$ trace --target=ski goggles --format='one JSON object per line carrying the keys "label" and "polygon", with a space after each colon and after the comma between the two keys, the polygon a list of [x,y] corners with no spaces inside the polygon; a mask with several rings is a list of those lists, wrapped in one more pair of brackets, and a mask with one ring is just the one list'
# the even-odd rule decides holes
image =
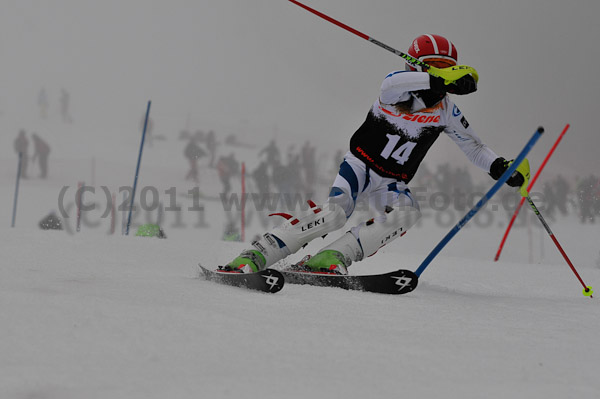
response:
{"label": "ski goggles", "polygon": [[[446,68],[451,67],[457,65],[456,60],[452,59],[454,58],[438,55],[434,56],[430,56],[428,57],[426,56],[418,59],[430,66],[438,68]],[[420,70],[420,68],[414,68],[407,64],[406,66],[406,70]]]}
{"label": "ski goggles", "polygon": [[432,66],[438,68],[446,68],[451,67],[456,65],[456,61],[455,60],[450,58],[432,57],[433,58],[428,58],[421,60],[430,66]]}

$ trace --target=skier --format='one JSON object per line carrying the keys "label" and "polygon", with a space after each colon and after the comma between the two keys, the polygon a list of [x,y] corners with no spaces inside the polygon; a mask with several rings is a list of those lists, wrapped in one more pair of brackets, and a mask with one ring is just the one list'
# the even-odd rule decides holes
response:
{"label": "skier", "polygon": [[[265,234],[226,266],[225,270],[244,273],[264,269],[295,252],[315,238],[342,228],[353,212],[358,199],[365,198],[376,211],[376,216],[357,225],[301,265],[305,270],[347,275],[347,267],[372,255],[383,246],[404,234],[420,217],[419,205],[407,187],[427,152],[442,132],[458,145],[470,161],[498,180],[511,163],[497,155],[478,138],[459,109],[450,99],[447,93],[464,95],[476,92],[476,71],[471,67],[451,68],[457,64],[457,54],[455,46],[443,36],[429,34],[416,37],[407,53],[435,68],[428,73],[407,65],[404,71],[391,72],[383,81],[379,97],[375,101],[364,122],[350,139],[350,150],[346,154],[331,188],[328,200],[321,207],[310,202],[311,208],[306,214],[299,217],[283,214],[287,221]],[[506,183],[513,187],[525,187],[529,176],[529,164],[524,161]]]}

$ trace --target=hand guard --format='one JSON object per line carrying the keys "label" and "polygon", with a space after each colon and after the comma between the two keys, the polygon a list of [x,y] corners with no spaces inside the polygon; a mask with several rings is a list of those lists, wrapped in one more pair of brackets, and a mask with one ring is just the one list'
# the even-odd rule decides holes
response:
{"label": "hand guard", "polygon": [[[527,187],[529,183],[530,177],[530,167],[528,159],[524,159],[520,165],[517,168],[515,173],[520,173],[522,177],[523,175],[524,181],[522,185],[521,183],[520,189],[520,193],[522,197],[526,197],[530,195],[529,194],[527,190]],[[514,162],[510,160],[509,165],[513,163]]]}
{"label": "hand guard", "polygon": [[[530,177],[530,170],[529,161],[525,158],[510,178],[506,182],[506,184],[512,187],[520,187],[520,194],[524,197],[528,196],[527,187]],[[490,168],[490,174],[493,179],[498,180],[514,161],[508,161],[502,157],[498,157],[492,164]]]}
{"label": "hand guard", "polygon": [[446,92],[459,95],[471,94],[477,90],[478,75],[476,70],[471,67],[463,65],[459,65],[447,68],[440,68],[430,67],[427,71],[430,75],[430,87],[435,91],[442,92]]}

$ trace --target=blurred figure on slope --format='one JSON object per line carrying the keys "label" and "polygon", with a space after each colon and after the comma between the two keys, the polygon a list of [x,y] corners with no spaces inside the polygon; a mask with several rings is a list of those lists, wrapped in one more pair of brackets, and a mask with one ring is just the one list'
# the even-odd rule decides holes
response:
{"label": "blurred figure on slope", "polygon": [[214,130],[210,130],[206,136],[205,140],[206,142],[206,146],[208,150],[210,158],[209,165],[211,168],[215,167],[215,160],[217,148],[218,144],[216,138]]}
{"label": "blurred figure on slope", "polygon": [[567,206],[569,193],[571,189],[568,180],[563,176],[559,174],[555,180],[555,194],[556,204],[558,209],[563,216],[567,216],[568,212]]}
{"label": "blurred figure on slope", "polygon": [[17,137],[14,142],[14,148],[17,154],[21,153],[21,178],[28,178],[27,172],[28,168],[28,151],[29,141],[26,135],[25,130],[21,129],[19,132]]}
{"label": "blurred figure on slope", "polygon": [[61,90],[60,103],[60,107],[61,115],[63,123],[71,124],[73,121],[69,111],[70,101],[70,94],[63,87]]}
{"label": "blurred figure on slope", "polygon": [[311,145],[307,140],[301,150],[301,157],[302,167],[304,171],[304,185],[307,191],[313,189],[317,182],[316,147]]}
{"label": "blurred figure on slope", "polygon": [[268,166],[266,161],[262,161],[258,166],[252,173],[252,177],[256,185],[258,191],[261,195],[265,195],[269,194],[270,188],[270,177],[268,171]]}
{"label": "blurred figure on slope", "polygon": [[276,140],[271,140],[269,144],[258,153],[258,157],[261,157],[264,153],[265,159],[268,165],[273,168],[276,164],[277,165],[281,164],[281,158],[280,151],[275,141]]}
{"label": "blurred figure on slope", "polygon": [[195,138],[191,138],[186,146],[184,150],[184,156],[188,161],[190,168],[186,175],[185,179],[194,181],[197,185],[199,183],[198,164],[198,159],[206,155],[206,152],[197,144],[197,140]]}
{"label": "blurred figure on slope", "polygon": [[48,113],[49,103],[47,94],[45,88],[42,88],[39,93],[37,103],[40,111],[40,115],[42,119],[46,119],[48,115]]}
{"label": "blurred figure on slope", "polygon": [[580,209],[581,213],[580,215],[582,223],[588,222],[593,223],[595,222],[596,216],[600,216],[600,178],[592,174],[580,181],[578,193],[580,204]]}
{"label": "blurred figure on slope", "polygon": [[231,186],[230,179],[240,173],[240,167],[239,163],[235,158],[234,152],[229,155],[228,157],[222,156],[217,163],[217,169],[219,177],[223,185],[223,189],[222,193],[226,195],[231,191]]}
{"label": "blurred figure on slope", "polygon": [[50,151],[50,148],[47,142],[45,141],[34,132],[32,135],[34,149],[34,153],[32,159],[32,164],[37,160],[39,165],[40,171],[40,178],[46,179],[48,174],[48,159]]}

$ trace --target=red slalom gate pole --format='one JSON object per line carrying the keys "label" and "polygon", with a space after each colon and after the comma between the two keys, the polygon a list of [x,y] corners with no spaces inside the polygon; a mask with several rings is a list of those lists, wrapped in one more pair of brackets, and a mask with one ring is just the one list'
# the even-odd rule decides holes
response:
{"label": "red slalom gate pole", "polygon": [[565,252],[554,235],[552,231],[539,211],[529,196],[523,198],[527,199],[528,202],[531,207],[548,233],[567,263],[577,278],[584,288],[583,291],[583,295],[592,298],[593,291],[591,286],[587,286],[582,279]]}
{"label": "red slalom gate pole", "polygon": [[423,70],[427,70],[431,69],[431,66],[401,51],[395,49],[351,27],[339,21],[316,10],[296,0],[288,0],[292,3],[318,16],[323,19],[344,29],[363,39],[364,39],[378,46],[403,58],[405,61],[413,66],[417,66],[423,68]]}
{"label": "red slalom gate pole", "polygon": [[[571,125],[567,124],[557,139],[553,146],[540,166],[534,177],[530,182],[527,188],[528,193],[532,188],[546,164],[567,131]],[[524,203],[527,197],[522,197],[520,202],[517,207],[510,221],[502,239],[494,260],[494,261],[498,261],[509,233],[518,215],[520,210]]]}

